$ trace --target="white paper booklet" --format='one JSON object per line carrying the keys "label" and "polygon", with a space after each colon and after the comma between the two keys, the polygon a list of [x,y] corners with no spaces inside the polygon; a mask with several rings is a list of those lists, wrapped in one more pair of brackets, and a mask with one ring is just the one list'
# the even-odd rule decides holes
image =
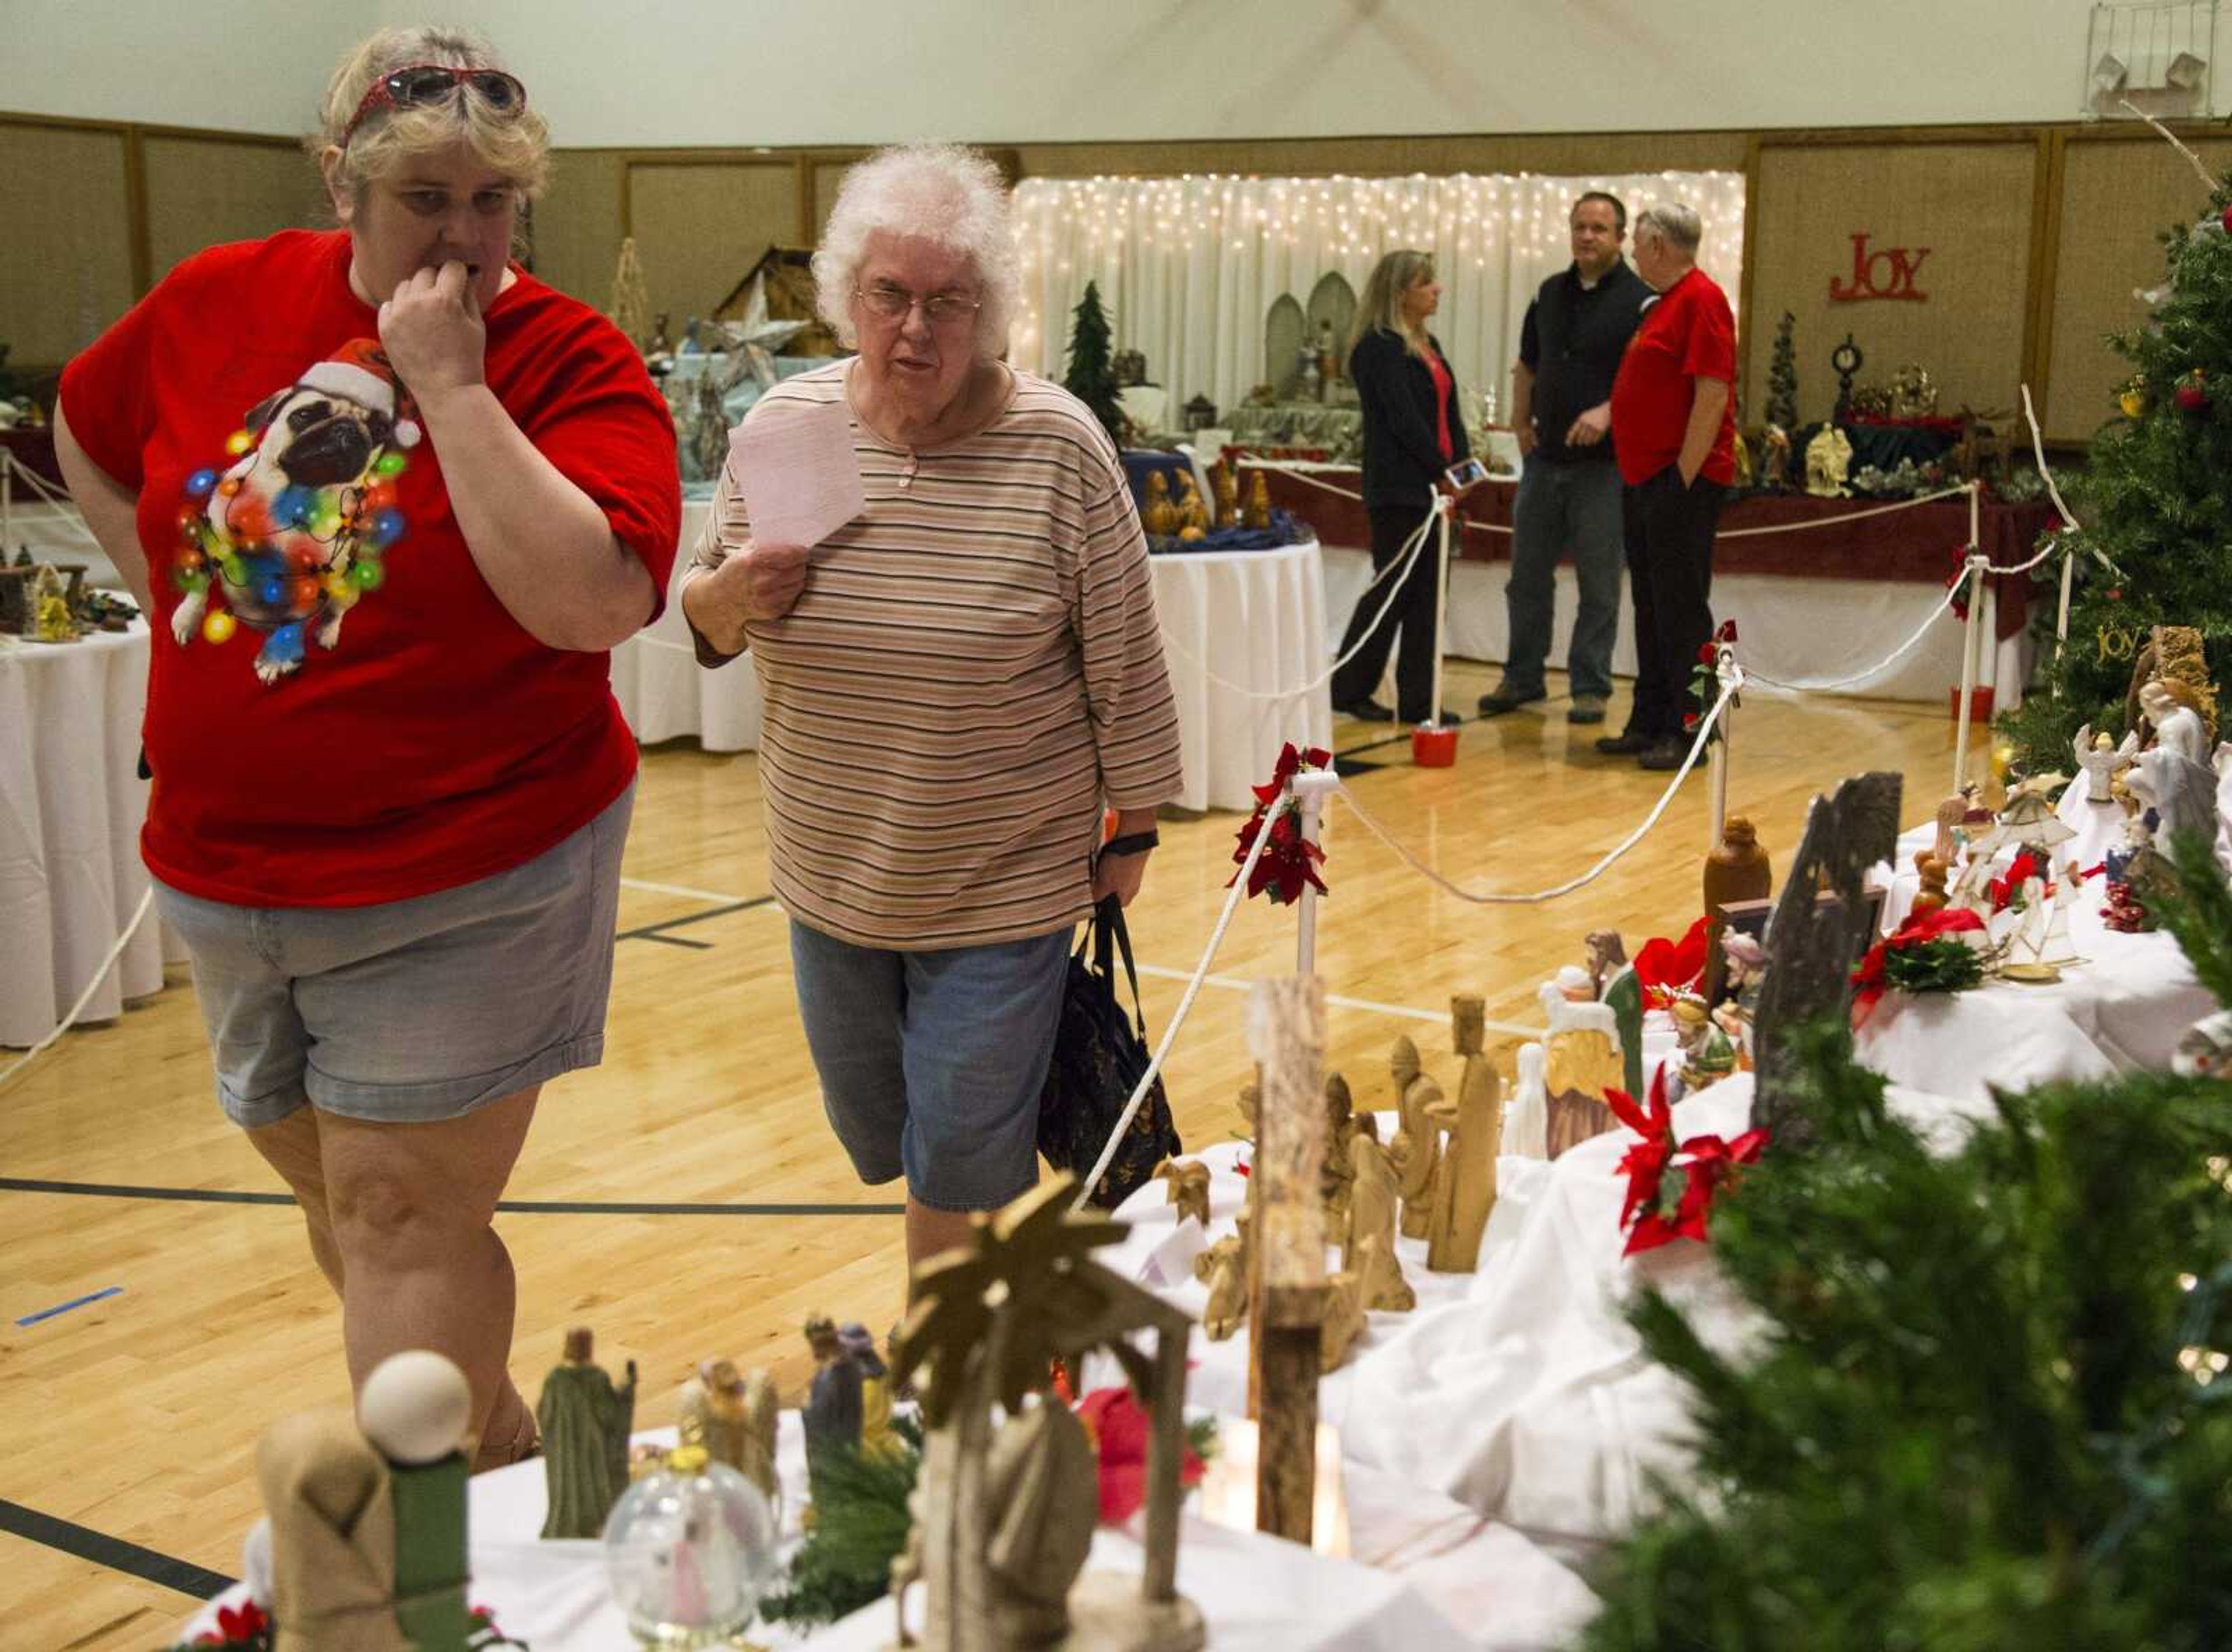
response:
{"label": "white paper booklet", "polygon": [[822,405],[776,406],[757,418],[748,418],[731,438],[733,455],[755,541],[813,547],[858,515],[866,507],[862,483],[853,448],[848,411],[841,401]]}

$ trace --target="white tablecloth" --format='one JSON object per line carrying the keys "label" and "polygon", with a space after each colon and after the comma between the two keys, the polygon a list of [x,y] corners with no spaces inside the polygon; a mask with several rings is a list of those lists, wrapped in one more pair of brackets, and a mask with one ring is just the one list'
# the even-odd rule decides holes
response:
{"label": "white tablecloth", "polygon": [[[1910,638],[1944,593],[1938,586],[1888,581],[1804,579],[1764,574],[1722,574],[1713,580],[1712,606],[1716,620],[1734,619],[1738,625],[1740,657],[1746,665],[1787,681],[1833,680],[1873,664]],[[1508,658],[1508,562],[1457,561],[1453,567],[1446,647],[1456,657],[1500,662]],[[1846,692],[1871,697],[1929,702],[1943,707],[1960,682],[1963,626],[1948,612],[1932,622],[1930,636],[1889,671]],[[2018,705],[2029,669],[2031,647],[2027,632],[1995,645],[1995,606],[1989,587],[1982,622],[1987,644],[1979,682],[1997,689],[1997,710]],[[1366,551],[1327,546],[1323,554],[1328,638],[1335,647],[1372,571]],[[1556,572],[1556,605],[1547,664],[1560,670],[1565,666],[1579,597],[1573,571],[1562,564]],[[1614,673],[1632,677],[1635,668],[1632,603],[1624,583],[1620,628],[1612,662]]]}
{"label": "white tablecloth", "polygon": [[[1651,1476],[1684,1471],[1688,1403],[1679,1381],[1645,1357],[1624,1305],[1646,1282],[1670,1296],[1713,1347],[1734,1355],[1754,1322],[1703,1247],[1682,1242],[1625,1260],[1619,1218],[1625,1183],[1616,1169],[1633,1136],[1619,1129],[1580,1144],[1553,1162],[1506,1156],[1498,1160],[1499,1193],[1476,1273],[1447,1275],[1424,1270],[1421,1243],[1398,1240],[1398,1249],[1419,1305],[1408,1314],[1375,1312],[1346,1365],[1320,1383],[1320,1416],[1339,1430],[1347,1475],[1385,1480],[1465,1505],[1529,1546],[1520,1552],[1554,1567],[1544,1550],[1579,1563],[1651,1512]],[[1531,1613],[1523,1628],[1504,1616],[1517,1602],[1461,1608],[1414,1577],[1428,1597],[1477,1636],[1509,1635],[1497,1644],[1573,1645],[1593,1603],[1574,1574],[1529,1572]],[[1101,1259],[1197,1314],[1207,1293],[1188,1273],[1173,1284],[1155,1256],[1178,1229],[1159,1182],[1135,1195],[1119,1214],[1132,1231]],[[1198,1343],[1188,1390],[1190,1403],[1220,1409],[1244,1404],[1249,1343],[1244,1330],[1225,1343]],[[1738,1134],[1749,1123],[1754,1080],[1742,1072],[1675,1107],[1678,1132]],[[1210,1236],[1230,1233],[1247,1185],[1234,1171],[1238,1145],[1223,1143],[1196,1156],[1212,1168]],[[1938,1140],[1983,1109],[1893,1086],[1892,1107]],[[1428,1060],[1449,1085],[1451,1060]]]}
{"label": "white tablecloth", "polygon": [[[1329,1559],[1276,1539],[1216,1526],[1189,1515],[1182,1523],[1178,1585],[1203,1611],[1217,1652],[1437,1652],[1461,1647],[1515,1652],[1549,1642],[1462,1636],[1404,1577],[1360,1565]],[[611,1652],[633,1644],[607,1586],[600,1543],[587,1540],[542,1541],[536,1538],[547,1511],[544,1466],[539,1460],[476,1477],[469,1482],[470,1600],[490,1608],[503,1629],[541,1652]],[[892,1642],[892,1613],[886,1600],[808,1636],[780,1625],[756,1624],[746,1637],[773,1648],[882,1649]],[[1459,1597],[1509,1596],[1513,1622],[1524,1623],[1545,1603],[1541,1597],[1516,1597],[1541,1576],[1529,1571],[1530,1554],[1508,1534],[1501,1545],[1461,1550],[1505,1562],[1502,1573],[1453,1578],[1444,1586]],[[1412,1546],[1414,1565],[1437,1574],[1451,1559],[1444,1526],[1477,1524],[1429,1497],[1423,1518],[1416,1507],[1392,1506],[1384,1527]],[[777,1454],[785,1493],[785,1542],[794,1541],[807,1487],[800,1414],[787,1410],[781,1416]],[[1141,1546],[1127,1531],[1100,1530],[1088,1563],[1093,1569],[1136,1574],[1143,1565]],[[194,1615],[181,1638],[214,1628],[218,1604],[237,1605],[248,1590],[237,1584]],[[675,1430],[665,1428],[636,1436],[671,1446]]]}
{"label": "white tablecloth", "polygon": [[[2177,1042],[2194,1022],[2217,1008],[2171,936],[2164,932],[2126,934],[2110,930],[2099,915],[2105,898],[2105,879],[2088,878],[2070,914],[2070,939],[2081,962],[2065,968],[2061,981],[2041,986],[1995,981],[1956,994],[1886,994],[1855,1041],[1861,1062],[1894,1081],[1954,1098],[1982,1101],[1992,1085],[2014,1090],[2056,1080],[2096,1080],[2133,1070],[2167,1071]],[[1885,922],[1894,926],[1909,911],[1917,884],[1912,855],[1934,839],[1934,826],[1917,826],[1901,835]],[[2079,846],[2065,845],[2055,856],[2066,861]]]}
{"label": "white tablecloth", "polygon": [[[1154,588],[1180,720],[1184,773],[1181,807],[1252,809],[1249,787],[1268,779],[1282,742],[1323,746],[1330,741],[1331,715],[1327,685],[1283,701],[1253,701],[1212,681],[1210,674],[1260,693],[1296,687],[1321,676],[1330,662],[1325,595],[1318,547],[1313,542],[1272,550],[1158,556],[1152,560]],[[710,507],[697,501],[685,506],[682,546],[666,609],[656,624],[612,653],[613,691],[640,742],[692,735],[711,752],[756,749],[762,703],[749,655],[710,672],[696,664],[679,602],[680,579]]]}
{"label": "white tablecloth", "polygon": [[[137,848],[148,787],[135,776],[150,645],[146,627],[138,624],[127,633],[100,633],[68,645],[0,641],[0,1045],[23,1046],[37,1042],[58,1024],[129,920],[149,882]],[[152,912],[87,1006],[83,1020],[113,1019],[128,1001],[161,989],[166,943]],[[184,956],[173,941],[168,956]]]}

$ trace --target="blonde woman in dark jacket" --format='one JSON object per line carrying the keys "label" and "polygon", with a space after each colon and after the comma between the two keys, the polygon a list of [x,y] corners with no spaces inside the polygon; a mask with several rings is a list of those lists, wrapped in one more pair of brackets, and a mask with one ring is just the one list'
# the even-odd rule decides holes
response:
{"label": "blonde woman in dark jacket", "polygon": [[[1374,574],[1385,569],[1430,514],[1448,467],[1470,456],[1455,378],[1426,322],[1437,308],[1441,290],[1431,254],[1398,249],[1385,254],[1369,278],[1357,318],[1347,369],[1359,395],[1363,431],[1363,496],[1370,522]],[[1437,639],[1437,559],[1429,549],[1416,560],[1385,618],[1367,638],[1365,632],[1385,597],[1380,587],[1369,592],[1353,617],[1340,652],[1357,651],[1332,679],[1333,709],[1366,721],[1428,722],[1436,715],[1431,702]],[[1392,712],[1372,698],[1398,632],[1398,709]]]}

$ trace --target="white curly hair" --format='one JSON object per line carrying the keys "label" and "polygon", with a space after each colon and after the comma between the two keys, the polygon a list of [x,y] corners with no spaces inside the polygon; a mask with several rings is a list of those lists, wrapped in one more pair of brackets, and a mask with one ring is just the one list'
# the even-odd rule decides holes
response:
{"label": "white curly hair", "polygon": [[1009,323],[1020,300],[1021,279],[1010,220],[1008,189],[993,161],[976,150],[956,145],[914,145],[884,149],[847,170],[813,262],[818,310],[846,347],[858,347],[850,301],[870,237],[876,233],[923,238],[968,256],[983,284],[976,343],[981,354],[996,355],[1006,347]]}

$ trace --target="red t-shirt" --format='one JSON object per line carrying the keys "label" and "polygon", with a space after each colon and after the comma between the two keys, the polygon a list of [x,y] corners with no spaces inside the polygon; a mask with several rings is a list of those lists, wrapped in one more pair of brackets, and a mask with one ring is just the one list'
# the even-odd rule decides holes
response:
{"label": "red t-shirt", "polygon": [[1677,462],[1694,398],[1693,379],[1703,376],[1729,384],[1730,396],[1712,448],[1701,470],[1703,479],[1724,485],[1735,482],[1735,330],[1733,314],[1723,290],[1701,270],[1694,267],[1646,308],[1625,349],[1611,395],[1612,433],[1623,482],[1635,486]]}
{"label": "red t-shirt", "polygon": [[1449,406],[1454,382],[1447,366],[1430,346],[1424,353],[1426,365],[1434,386],[1437,414],[1437,437],[1440,457],[1445,467],[1453,461],[1453,443],[1449,423]]}
{"label": "red t-shirt", "polygon": [[[380,375],[376,312],[349,289],[347,234],[287,231],[264,241],[216,247],[186,260],[65,370],[59,395],[74,435],[94,463],[139,496],[138,525],[154,590],[153,643],[143,738],[154,777],[141,851],[157,877],[189,894],[250,906],[345,906],[393,901],[456,886],[521,865],[573,833],[620,794],[636,769],[635,744],[610,692],[607,655],[547,648],[515,621],[481,576],[452,515],[436,448]],[[663,603],[679,531],[679,487],[672,421],[635,350],[603,317],[520,271],[486,313],[486,381],[529,440],[603,509],[619,541],[642,560]]]}

